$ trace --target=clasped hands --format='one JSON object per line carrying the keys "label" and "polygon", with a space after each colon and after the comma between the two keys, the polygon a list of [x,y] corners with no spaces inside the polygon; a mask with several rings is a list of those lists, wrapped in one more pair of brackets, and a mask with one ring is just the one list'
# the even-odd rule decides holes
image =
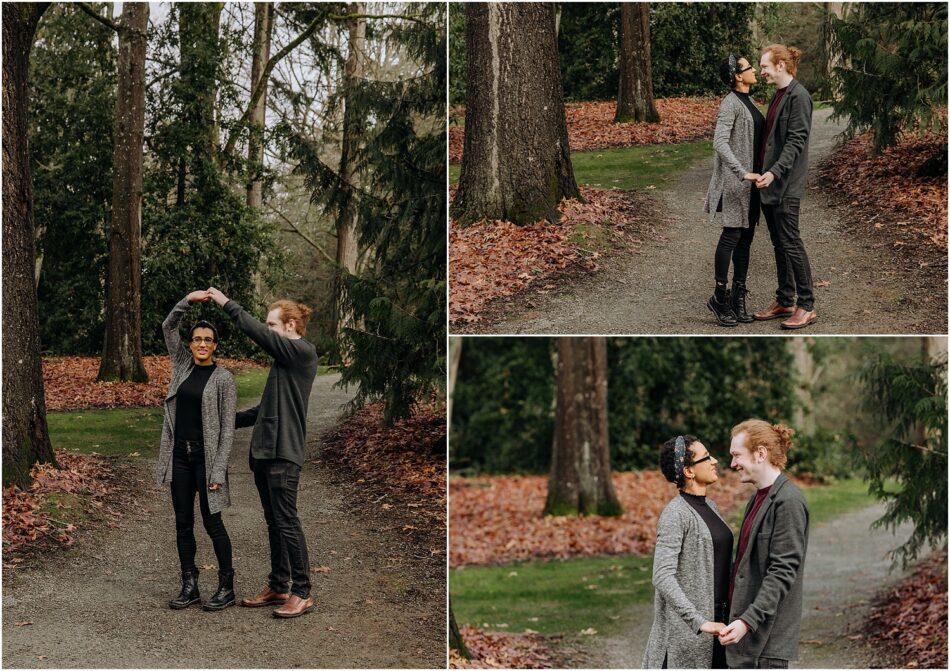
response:
{"label": "clasped hands", "polygon": [[766,188],[773,182],[775,178],[774,174],[769,171],[761,175],[751,172],[746,174],[742,179],[754,182],[756,187],[760,189]]}
{"label": "clasped hands", "polygon": [[210,287],[205,290],[199,290],[189,293],[186,297],[189,303],[204,302],[211,300],[223,307],[229,300],[221,291],[213,287]]}
{"label": "clasped hands", "polygon": [[745,635],[748,631],[747,625],[741,620],[737,619],[729,625],[725,625],[724,623],[708,621],[701,626],[700,631],[718,636],[721,645],[726,646],[738,643]]}

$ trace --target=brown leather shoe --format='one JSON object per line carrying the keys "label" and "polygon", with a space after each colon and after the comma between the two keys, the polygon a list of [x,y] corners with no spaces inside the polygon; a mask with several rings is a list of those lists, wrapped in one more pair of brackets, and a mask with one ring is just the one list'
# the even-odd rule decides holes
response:
{"label": "brown leather shoe", "polygon": [[795,308],[790,306],[788,307],[783,306],[776,301],[767,309],[755,312],[753,316],[755,320],[763,321],[772,319],[790,317],[794,314]]}
{"label": "brown leather shoe", "polygon": [[274,617],[283,618],[292,618],[297,617],[312,611],[315,604],[314,598],[310,597],[303,599],[296,595],[292,594],[285,604],[279,608],[275,609],[273,612]]}
{"label": "brown leather shoe", "polygon": [[256,595],[249,598],[242,599],[241,605],[247,607],[258,607],[285,604],[291,594],[278,592],[267,586]]}
{"label": "brown leather shoe", "polygon": [[802,308],[796,308],[791,318],[781,323],[781,328],[791,330],[804,328],[817,320],[818,316],[815,310],[807,311]]}

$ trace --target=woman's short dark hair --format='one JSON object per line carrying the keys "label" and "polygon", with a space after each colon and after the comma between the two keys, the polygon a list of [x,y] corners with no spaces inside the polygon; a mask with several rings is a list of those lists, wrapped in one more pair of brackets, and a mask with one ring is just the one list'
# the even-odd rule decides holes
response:
{"label": "woman's short dark hair", "polygon": [[[676,436],[663,444],[660,451],[660,467],[661,471],[668,481],[675,484],[679,487],[683,486],[678,481],[678,473],[676,472],[674,460],[675,450]],[[684,460],[684,467],[692,466],[692,453],[690,449],[691,445],[699,441],[698,437],[688,434],[683,434],[686,445],[686,456]]]}
{"label": "woman's short dark hair", "polygon": [[205,320],[197,320],[191,327],[189,334],[189,342],[192,338],[196,329],[203,328],[211,330],[213,333],[214,342],[218,343],[218,333],[216,327],[211,323]]}
{"label": "woman's short dark hair", "polygon": [[739,58],[733,54],[728,54],[726,58],[720,63],[719,74],[721,80],[730,90],[734,90],[736,85],[735,77],[738,72],[738,62]]}

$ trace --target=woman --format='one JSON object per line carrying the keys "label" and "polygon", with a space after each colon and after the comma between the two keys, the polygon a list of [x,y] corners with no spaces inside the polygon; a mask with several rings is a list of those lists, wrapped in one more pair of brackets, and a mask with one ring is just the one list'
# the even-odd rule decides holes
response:
{"label": "woman", "polygon": [[203,609],[211,611],[221,610],[235,603],[231,543],[220,512],[230,504],[227,468],[233,439],[236,401],[236,386],[231,373],[215,364],[213,357],[218,341],[216,329],[207,321],[198,321],[190,329],[188,346],[182,344],[178,328],[181,319],[192,303],[207,301],[211,295],[206,291],[194,291],[176,304],[162,325],[172,364],[172,376],[164,406],[165,410],[156,477],[159,484],[171,483],[172,503],[175,511],[177,548],[181,566],[182,584],[180,595],[168,603],[172,609],[182,609],[199,602],[198,572],[195,562],[194,501],[197,492],[204,527],[211,539],[218,564],[218,590]]}
{"label": "woman", "polygon": [[727,668],[724,650],[717,636],[728,616],[728,593],[733,535],[713,502],[706,499],[707,488],[718,480],[717,461],[694,435],[684,435],[666,442],[661,449],[660,466],[665,478],[677,486],[679,493],[665,508],[658,523],[653,570],[653,584],[655,588],[654,620],[642,663],[643,668]]}
{"label": "woman", "polygon": [[[722,230],[715,254],[715,292],[706,305],[714,314],[719,325],[730,327],[755,321],[746,308],[746,282],[751,244],[760,215],[760,194],[754,183],[759,179],[762,168],[762,148],[765,119],[749,96],[749,88],[757,82],[755,70],[746,59],[731,54],[720,64],[720,79],[732,90],[720,103],[713,144],[715,150],[713,170],[704,206],[711,223],[720,213]],[[733,280],[731,292],[727,287],[730,259],[733,266]]]}

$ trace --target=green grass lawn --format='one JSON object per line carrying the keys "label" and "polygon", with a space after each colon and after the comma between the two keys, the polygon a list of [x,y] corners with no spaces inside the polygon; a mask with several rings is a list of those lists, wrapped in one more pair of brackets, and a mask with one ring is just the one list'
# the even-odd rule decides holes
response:
{"label": "green grass lawn", "polygon": [[470,567],[450,571],[452,606],[458,621],[487,629],[520,633],[528,629],[547,634],[579,634],[583,629],[593,628],[599,633],[615,631],[622,625],[617,614],[632,603],[647,601],[652,595],[651,574],[653,557],[617,556],[554,561],[535,561],[496,567]]}
{"label": "green grass lawn", "polygon": [[[163,415],[163,408],[145,408],[98,409],[48,413],[47,418],[52,443],[55,448],[87,453],[93,452],[109,456],[153,456],[157,454]],[[269,368],[247,370],[236,376],[239,407],[262,395]],[[326,374],[331,371],[325,366],[320,366],[318,374]]]}
{"label": "green grass lawn", "polygon": [[[562,561],[538,561],[489,567],[470,567],[450,570],[450,587],[453,610],[460,624],[471,624],[485,629],[519,633],[529,629],[546,634],[575,635],[591,626],[599,633],[610,634],[623,625],[618,615],[626,607],[636,603],[645,603],[652,599],[652,556],[628,556],[581,558]],[[817,524],[854,509],[874,503],[863,480],[855,479],[839,480],[828,486],[803,488],[811,512],[811,524]],[[738,528],[743,512],[741,508],[729,521],[735,532]]]}
{"label": "green grass lawn", "polygon": [[[573,152],[571,156],[576,180],[579,184],[607,188],[617,187],[628,190],[633,189],[660,188],[698,160],[712,157],[712,145],[711,140],[691,143],[640,146],[584,152]],[[452,164],[449,168],[451,184],[456,184],[459,178],[460,166]]]}

